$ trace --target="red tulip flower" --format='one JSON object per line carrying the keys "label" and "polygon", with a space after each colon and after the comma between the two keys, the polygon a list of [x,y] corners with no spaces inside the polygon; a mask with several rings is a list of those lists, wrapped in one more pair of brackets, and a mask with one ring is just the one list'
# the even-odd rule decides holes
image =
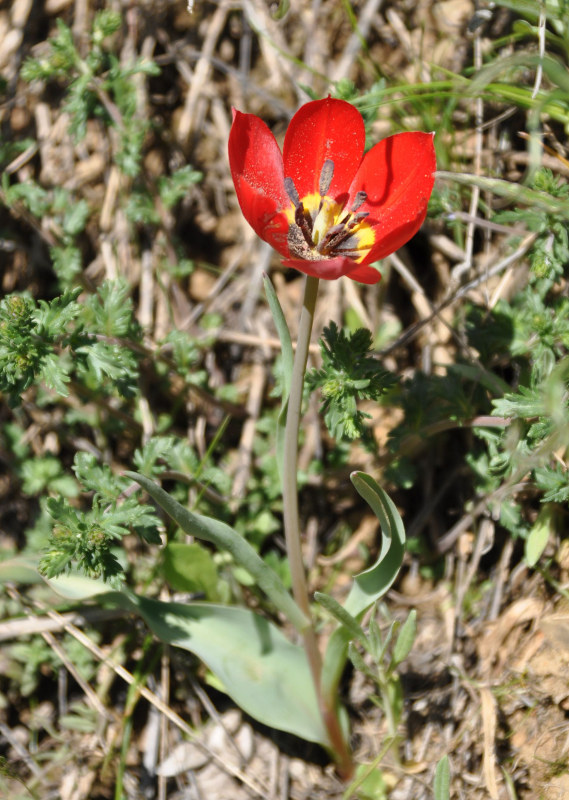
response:
{"label": "red tulip flower", "polygon": [[382,140],[364,155],[365,131],[361,114],[348,102],[329,98],[307,103],[294,115],[286,132],[282,155],[273,135],[265,123],[256,116],[235,111],[228,146],[230,167],[239,203],[245,217],[260,238],[272,245],[283,258],[283,264],[318,278],[336,279],[344,275],[362,283],[373,284],[382,276],[371,264],[397,250],[417,232],[424,220],[434,181],[435,157],[432,133],[402,132]]}

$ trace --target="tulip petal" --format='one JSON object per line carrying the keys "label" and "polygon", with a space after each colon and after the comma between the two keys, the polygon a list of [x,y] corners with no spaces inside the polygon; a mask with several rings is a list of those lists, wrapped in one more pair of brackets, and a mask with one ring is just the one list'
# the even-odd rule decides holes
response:
{"label": "tulip petal", "polygon": [[310,276],[327,280],[334,280],[348,274],[357,266],[353,260],[345,257],[338,257],[317,261],[293,259],[283,259],[283,265],[300,271]]}
{"label": "tulip petal", "polygon": [[284,188],[284,173],[282,156],[275,138],[265,123],[254,115],[246,114],[234,110],[234,118],[228,142],[229,162],[238,200],[245,219],[262,239],[270,244],[283,255],[288,255],[287,235],[288,231],[288,222],[281,210],[291,205]]}
{"label": "tulip petal", "polygon": [[375,242],[362,264],[367,264],[385,257],[406,243],[419,229],[426,216],[428,202],[434,183],[434,172],[436,168],[433,134],[414,132],[407,132],[388,137],[377,144],[366,154],[350,187],[348,203],[352,203],[358,191],[366,191],[367,199],[358,211],[369,212],[366,222],[375,229]]}
{"label": "tulip petal", "polygon": [[345,200],[348,189],[360,164],[365,144],[365,132],[363,120],[359,112],[350,103],[331,98],[310,102],[302,106],[292,119],[285,136],[283,154],[285,177],[291,177],[300,197],[318,192],[320,175],[324,162],[330,158],[334,164],[333,177],[327,194],[336,200]]}
{"label": "tulip petal", "polygon": [[381,279],[381,273],[373,267],[365,265],[357,264],[355,269],[347,273],[347,277],[360,283],[371,285],[378,283]]}
{"label": "tulip petal", "polygon": [[319,261],[314,261],[294,259],[283,259],[283,266],[295,269],[311,276],[326,280],[334,280],[345,276],[358,282],[371,285],[377,283],[381,280],[381,273],[375,268],[355,263],[352,259],[343,257],[330,258]]}

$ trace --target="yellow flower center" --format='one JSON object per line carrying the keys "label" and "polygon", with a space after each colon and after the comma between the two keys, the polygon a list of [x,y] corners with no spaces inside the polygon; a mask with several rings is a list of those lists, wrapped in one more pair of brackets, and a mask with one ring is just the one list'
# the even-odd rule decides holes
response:
{"label": "yellow flower center", "polygon": [[375,240],[375,232],[366,220],[368,213],[357,211],[367,198],[366,192],[358,192],[351,207],[347,210],[327,194],[332,180],[334,165],[330,159],[323,164],[319,185],[319,193],[311,193],[300,199],[291,178],[285,178],[285,188],[291,201],[291,206],[283,210],[289,222],[288,243],[290,253],[293,258],[316,261],[338,257],[347,257],[359,263],[367,256]]}

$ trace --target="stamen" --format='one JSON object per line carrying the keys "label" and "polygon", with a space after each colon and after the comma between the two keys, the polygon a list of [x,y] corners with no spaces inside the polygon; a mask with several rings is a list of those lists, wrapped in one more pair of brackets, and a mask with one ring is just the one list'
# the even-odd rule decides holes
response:
{"label": "stamen", "polygon": [[350,210],[355,213],[367,199],[367,193],[362,190],[357,192]]}
{"label": "stamen", "polygon": [[327,230],[324,236],[317,246],[317,250],[321,253],[329,249],[330,244],[332,240],[341,235],[345,229],[342,224],[337,224]]}
{"label": "stamen", "polygon": [[353,231],[350,227],[340,223],[336,225],[328,231],[323,243],[323,251],[329,254],[333,254],[335,250],[342,249],[343,244],[347,241],[353,239]]}
{"label": "stamen", "polygon": [[369,212],[358,212],[352,218],[347,225],[348,229],[351,230],[355,227],[364,219],[369,216]]}
{"label": "stamen", "polygon": [[327,194],[333,177],[334,169],[334,163],[331,159],[327,159],[324,163],[320,174],[319,185],[319,193],[322,198]]}
{"label": "stamen", "polygon": [[299,202],[299,204],[295,210],[295,224],[299,227],[306,242],[310,248],[314,249],[315,244],[312,238],[312,228],[313,224],[311,216],[304,208],[303,204]]}
{"label": "stamen", "polygon": [[289,198],[295,207],[297,209],[300,205],[300,201],[299,196],[293,181],[289,176],[284,179],[284,187],[287,194]]}

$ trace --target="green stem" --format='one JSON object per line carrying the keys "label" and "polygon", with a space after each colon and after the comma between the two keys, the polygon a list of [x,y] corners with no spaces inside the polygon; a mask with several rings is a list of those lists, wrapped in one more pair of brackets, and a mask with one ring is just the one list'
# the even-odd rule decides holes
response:
{"label": "green stem", "polygon": [[300,524],[299,517],[297,476],[298,444],[304,379],[318,289],[319,279],[307,275],[299,326],[296,351],[293,366],[285,429],[282,482],[283,486],[284,521],[285,536],[291,575],[293,596],[297,604],[311,622],[303,632],[304,646],[311,672],[322,717],[339,770],[343,777],[349,778],[353,771],[351,756],[340,727],[336,710],[322,695],[321,682],[322,663],[311,613],[306,576],[302,555]]}

